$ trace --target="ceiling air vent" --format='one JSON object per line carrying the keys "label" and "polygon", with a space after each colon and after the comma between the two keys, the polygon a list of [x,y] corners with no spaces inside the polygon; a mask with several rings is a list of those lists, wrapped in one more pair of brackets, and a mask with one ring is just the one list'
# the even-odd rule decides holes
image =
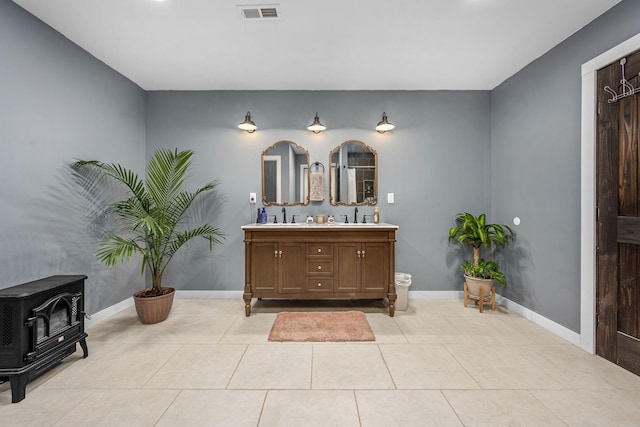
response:
{"label": "ceiling air vent", "polygon": [[242,19],[246,21],[251,21],[256,22],[260,21],[277,20],[281,19],[281,10],[279,4],[270,4],[266,5],[236,5]]}

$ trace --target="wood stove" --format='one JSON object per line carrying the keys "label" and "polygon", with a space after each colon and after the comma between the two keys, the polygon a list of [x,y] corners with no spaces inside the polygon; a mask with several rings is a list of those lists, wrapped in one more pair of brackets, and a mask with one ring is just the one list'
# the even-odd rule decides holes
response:
{"label": "wood stove", "polygon": [[59,363],[66,357],[76,351],[76,344],[80,343],[85,359],[88,355],[86,340],[87,335],[84,331],[84,282],[87,276],[79,275],[61,275],[46,278],[0,290],[0,381],[10,381],[12,393],[12,403],[24,400],[27,383]]}

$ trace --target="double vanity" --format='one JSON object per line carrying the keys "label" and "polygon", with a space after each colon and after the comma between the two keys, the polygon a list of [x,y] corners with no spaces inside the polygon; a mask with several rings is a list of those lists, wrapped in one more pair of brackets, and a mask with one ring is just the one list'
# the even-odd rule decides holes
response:
{"label": "double vanity", "polygon": [[[251,302],[253,298],[294,299],[388,299],[390,316],[394,316],[396,296],[394,248],[398,226],[381,223],[357,223],[357,207],[363,205],[376,206],[378,197],[378,162],[376,150],[361,141],[347,140],[329,152],[326,166],[319,162],[311,163],[308,151],[292,141],[278,141],[262,152],[262,205],[267,206],[283,206],[283,223],[262,223],[243,226],[245,249],[245,277],[244,297],[246,317],[251,315]],[[349,223],[287,223],[285,206],[305,205],[324,200],[326,174],[328,178],[329,203],[333,206],[356,206],[353,221]]]}
{"label": "double vanity", "polygon": [[327,224],[269,224],[243,225],[245,248],[245,284],[243,296],[246,316],[250,316],[252,298],[297,299],[389,299],[389,316],[394,316],[396,296],[394,278],[395,268],[394,247],[398,226],[384,223],[348,224],[343,223]]}

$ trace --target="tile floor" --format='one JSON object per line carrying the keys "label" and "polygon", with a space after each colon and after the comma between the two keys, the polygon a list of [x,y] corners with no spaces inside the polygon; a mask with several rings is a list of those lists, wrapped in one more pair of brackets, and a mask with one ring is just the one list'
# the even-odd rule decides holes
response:
{"label": "tile floor", "polygon": [[[382,301],[329,303],[255,301],[252,317],[245,318],[242,300],[196,300],[176,300],[169,320],[157,325],[140,325],[132,307],[88,329],[89,358],[82,360],[80,351],[28,386],[26,400],[12,405],[9,383],[0,385],[0,425],[5,426],[67,426],[71,425],[112,426],[520,426],[640,426],[640,378],[596,356],[592,356],[506,309],[480,314],[475,307],[464,308],[459,300],[411,300],[409,310],[390,318]],[[312,310],[342,310],[359,309],[365,312],[378,340],[367,343],[268,343],[267,337],[277,311]]]}

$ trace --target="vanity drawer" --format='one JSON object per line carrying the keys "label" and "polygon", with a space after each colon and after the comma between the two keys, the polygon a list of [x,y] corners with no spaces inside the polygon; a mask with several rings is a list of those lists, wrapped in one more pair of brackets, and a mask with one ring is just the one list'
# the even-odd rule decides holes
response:
{"label": "vanity drawer", "polygon": [[333,274],[333,260],[307,260],[307,273],[320,273]]}
{"label": "vanity drawer", "polygon": [[333,278],[325,278],[321,277],[319,278],[307,278],[307,291],[333,291]]}
{"label": "vanity drawer", "polygon": [[307,246],[307,255],[311,257],[312,256],[332,256],[332,251],[333,245],[330,243],[308,243]]}

